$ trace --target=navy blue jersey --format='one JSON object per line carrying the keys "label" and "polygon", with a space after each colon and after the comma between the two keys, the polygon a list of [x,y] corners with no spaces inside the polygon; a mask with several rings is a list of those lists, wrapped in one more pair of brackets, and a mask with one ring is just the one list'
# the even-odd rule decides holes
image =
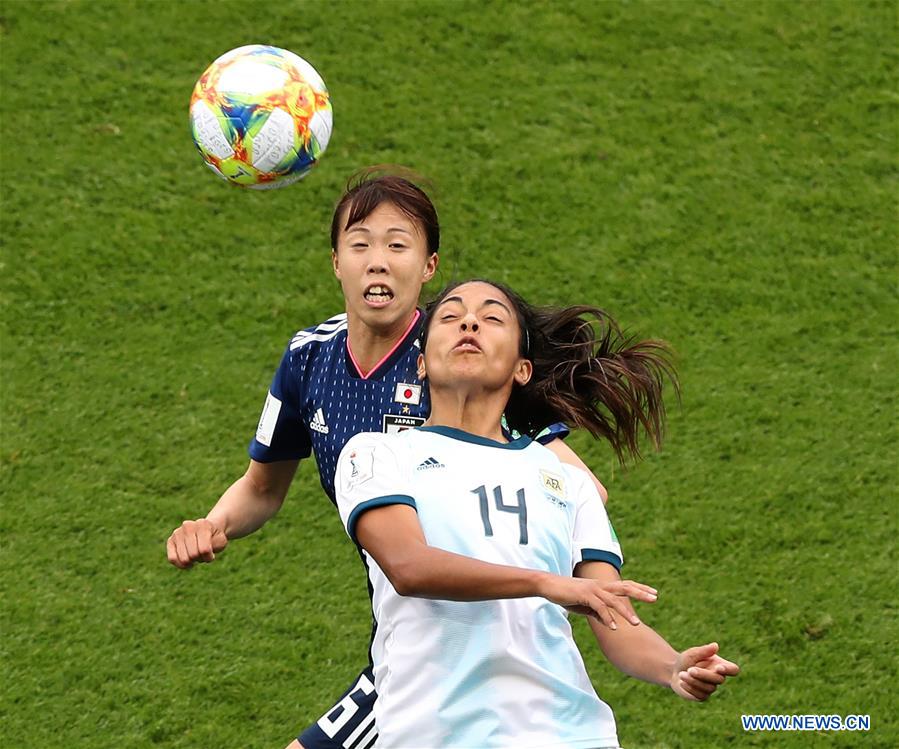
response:
{"label": "navy blue jersey", "polygon": [[429,412],[428,391],[417,378],[417,361],[420,350],[419,338],[420,311],[407,332],[388,355],[363,378],[353,361],[347,345],[347,314],[337,315],[318,325],[298,332],[290,342],[272,382],[255,437],[249,445],[250,458],[260,462],[301,459],[315,452],[322,488],[334,503],[334,476],[338,457],[345,443],[354,435],[364,431],[391,432],[423,424]]}
{"label": "navy blue jersey", "polygon": [[[259,462],[302,459],[314,452],[323,489],[331,501],[335,502],[334,479],[338,457],[347,440],[361,432],[393,432],[422,425],[430,411],[428,388],[417,377],[421,315],[419,311],[406,333],[391,351],[365,377],[360,374],[347,345],[347,321],[345,313],[337,315],[316,326],[298,332],[289,343],[271,385],[256,433],[248,448],[250,458]],[[559,423],[538,438],[542,443],[568,433],[567,428]]]}

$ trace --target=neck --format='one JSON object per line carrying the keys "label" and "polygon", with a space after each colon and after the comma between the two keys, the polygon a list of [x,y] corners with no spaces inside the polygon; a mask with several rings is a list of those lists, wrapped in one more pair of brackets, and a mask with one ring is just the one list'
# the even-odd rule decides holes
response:
{"label": "neck", "polygon": [[431,401],[431,410],[426,425],[453,427],[474,435],[500,442],[507,442],[502,430],[501,419],[509,395],[510,387],[499,391],[441,390],[437,392],[432,388],[430,393]]}
{"label": "neck", "polygon": [[351,359],[355,363],[360,375],[364,377],[377,367],[380,362],[390,355],[400,341],[418,319],[420,313],[416,308],[410,316],[382,329],[373,328],[358,320],[354,320],[348,314],[348,334],[347,343]]}

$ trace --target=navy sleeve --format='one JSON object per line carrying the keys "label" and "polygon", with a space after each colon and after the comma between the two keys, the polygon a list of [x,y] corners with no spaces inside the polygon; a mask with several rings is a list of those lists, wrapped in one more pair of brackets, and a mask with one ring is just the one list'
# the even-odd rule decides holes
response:
{"label": "navy sleeve", "polygon": [[[566,424],[560,422],[552,424],[544,429],[533,438],[533,440],[545,446],[556,438],[563,439],[570,434],[570,430]],[[511,441],[518,438],[522,435],[517,431],[509,428],[505,415],[501,417],[501,424],[504,436]]]}
{"label": "navy sleeve", "polygon": [[302,418],[301,397],[298,384],[300,380],[295,369],[303,366],[299,356],[295,356],[288,347],[273,378],[254,437],[249,444],[248,451],[252,459],[262,463],[306,458],[311,454],[311,440],[306,426]]}
{"label": "navy sleeve", "polygon": [[539,442],[540,444],[545,445],[557,438],[563,439],[570,434],[570,430],[565,423],[554,423],[542,431],[535,437],[535,441]]}

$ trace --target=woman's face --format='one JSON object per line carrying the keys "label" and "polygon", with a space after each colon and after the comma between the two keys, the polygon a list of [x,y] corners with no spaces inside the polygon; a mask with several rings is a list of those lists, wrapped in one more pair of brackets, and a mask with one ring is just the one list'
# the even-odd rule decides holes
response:
{"label": "woman's face", "polygon": [[463,284],[451,291],[433,311],[429,323],[426,351],[419,359],[419,377],[427,376],[432,391],[443,386],[476,386],[486,390],[499,390],[516,384],[525,384],[530,378],[532,370],[531,362],[520,356],[521,332],[513,304],[503,292],[490,284],[478,281]]}
{"label": "woman's face", "polygon": [[365,218],[346,229],[341,229],[332,259],[335,275],[340,281],[345,299],[348,314],[374,330],[389,330],[408,323],[418,302],[422,285],[432,278],[437,266],[437,254],[428,254],[426,238],[421,226],[392,203],[382,203]]}

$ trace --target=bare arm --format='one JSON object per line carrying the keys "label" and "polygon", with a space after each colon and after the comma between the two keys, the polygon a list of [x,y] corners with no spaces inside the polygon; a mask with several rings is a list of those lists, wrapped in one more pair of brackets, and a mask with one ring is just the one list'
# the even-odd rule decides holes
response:
{"label": "bare arm", "polygon": [[246,473],[229,487],[205,518],[224,531],[228,539],[244,537],[257,530],[276,514],[281,507],[296,471],[299,461],[281,461],[263,464],[252,459]]}
{"label": "bare arm", "polygon": [[580,458],[562,439],[557,438],[544,445],[549,449],[558,457],[561,462],[577,467],[586,472],[591,478],[593,483],[600,495],[604,504],[608,502],[608,493],[604,486],[592,472],[591,470]]}
{"label": "bare arm", "polygon": [[[591,619],[591,627],[606,658],[618,669],[629,676],[670,688],[684,699],[700,701],[711,695],[728,676],[735,676],[740,672],[737,665],[718,656],[716,643],[691,648],[679,653],[651,628],[644,624],[615,630],[595,625]],[[605,562],[585,562],[578,565],[575,575],[608,583],[619,579],[618,571]]]}
{"label": "bare arm", "polygon": [[[594,633],[605,656],[617,669],[630,676],[652,683],[667,686],[678,654],[667,642],[648,626],[642,625],[622,630],[622,637],[608,638],[594,627]],[[575,568],[575,574],[581,577],[609,582],[619,578],[618,573],[612,565],[602,562],[583,562]]]}
{"label": "bare arm", "polygon": [[209,562],[214,560],[215,553],[224,549],[230,539],[243,537],[257,530],[276,514],[282,505],[298,465],[298,461],[282,461],[270,463],[262,463],[251,460],[247,472],[227,489],[205,518],[186,521],[173,532],[167,542],[167,554],[170,562],[178,568],[188,568],[198,561]]}
{"label": "bare arm", "polygon": [[356,537],[360,544],[376,560],[399,595],[460,601],[470,601],[519,598],[539,596],[565,607],[574,612],[595,617],[606,626],[616,627],[612,609],[634,624],[628,596],[648,601],[655,600],[651,589],[638,583],[617,580],[610,584],[515,567],[489,563],[428,546],[415,511],[407,505],[390,505],[366,511],[359,519],[355,528]]}

